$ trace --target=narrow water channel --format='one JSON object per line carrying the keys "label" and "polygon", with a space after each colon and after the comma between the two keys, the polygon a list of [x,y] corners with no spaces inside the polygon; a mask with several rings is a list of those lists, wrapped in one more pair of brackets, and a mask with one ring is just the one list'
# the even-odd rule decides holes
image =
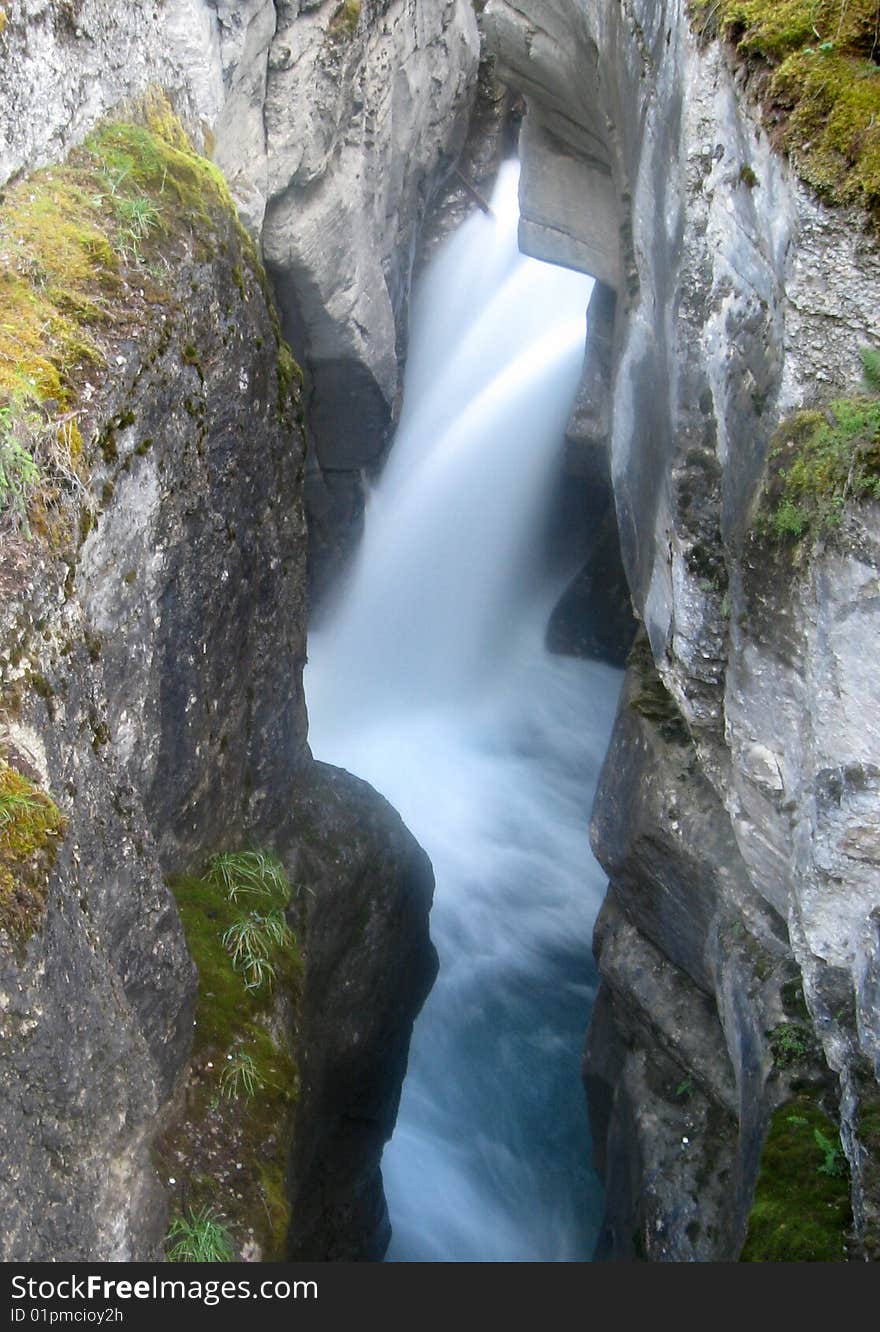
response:
{"label": "narrow water channel", "polygon": [[311,642],[307,683],[313,753],[368,780],[391,801],[432,859],[437,883],[431,929],[440,957],[440,975],[415,1029],[397,1128],[382,1161],[393,1232],[388,1261],[586,1261],[591,1254],[601,1215],[600,1187],[593,1171],[579,1062],[596,983],[589,942],[605,881],[589,850],[587,824],[596,779],[609,734],[621,676],[604,666],[551,656],[544,649],[545,623],[569,573],[546,556],[548,515],[563,466],[563,434],[581,368],[590,279],[522,257],[517,250],[517,165],[508,163],[499,177],[491,216],[473,215],[435,257],[414,298],[404,411],[388,464],[368,503],[365,536],[345,591]]}

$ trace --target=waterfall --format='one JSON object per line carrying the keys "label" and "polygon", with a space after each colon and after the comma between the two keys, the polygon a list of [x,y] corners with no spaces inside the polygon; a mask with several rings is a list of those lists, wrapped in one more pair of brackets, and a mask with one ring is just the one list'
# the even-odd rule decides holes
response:
{"label": "waterfall", "polygon": [[584,1261],[591,1253],[601,1213],[600,1187],[589,1166],[590,1149],[579,1059],[597,977],[590,959],[590,935],[605,883],[588,847],[587,816],[613,716],[621,676],[598,664],[551,657],[543,648],[544,627],[566,576],[545,557],[548,512],[563,466],[564,430],[582,365],[590,279],[522,257],[517,250],[517,164],[503,167],[492,202],[493,216],[472,215],[431,262],[413,302],[403,413],[387,466],[368,500],[364,539],[346,586],[311,642],[306,681],[314,753],[369,780],[397,809],[432,859],[437,885],[431,928],[442,970],[416,1026],[397,1128],[382,1161],[392,1225],[391,1261]]}

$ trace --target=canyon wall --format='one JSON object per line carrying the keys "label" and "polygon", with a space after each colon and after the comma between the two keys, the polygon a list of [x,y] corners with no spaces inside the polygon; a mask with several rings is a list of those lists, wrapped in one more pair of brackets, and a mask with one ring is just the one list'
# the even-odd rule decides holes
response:
{"label": "canyon wall", "polygon": [[875,502],[848,506],[836,536],[797,547],[770,539],[756,520],[773,429],[793,409],[859,390],[861,346],[880,341],[880,256],[863,217],[818,204],[770,144],[728,51],[694,36],[684,0],[607,4],[592,0],[490,0],[485,21],[502,77],[526,96],[521,244],[535,255],[595,274],[598,320],[616,294],[612,349],[604,368],[588,363],[575,430],[583,450],[608,460],[628,587],[643,632],[634,649],[592,822],[593,847],[612,880],[595,936],[602,983],[587,1049],[586,1075],[608,1207],[599,1255],[672,1260],[735,1258],[743,1246],[768,1126],[809,1123],[801,1116],[772,1117],[812,1088],[839,1131],[850,1171],[853,1231],[839,1236],[839,1256],[877,1254],[876,1118],[878,1057],[878,685],[871,665],[880,647],[877,607],[880,522]]}
{"label": "canyon wall", "polygon": [[109,109],[154,84],[166,90],[191,136],[222,168],[247,228],[258,242],[281,303],[286,334],[307,373],[309,455],[307,502],[314,587],[324,590],[359,536],[363,502],[362,473],[383,456],[397,401],[409,282],[424,213],[463,145],[475,84],[480,42],[470,0],[244,0],[160,0],[120,8],[103,0],[17,0],[3,9],[7,17],[0,44],[5,84],[0,101],[0,184],[24,169],[63,156]]}
{"label": "canyon wall", "polygon": [[[4,1102],[1,1253],[6,1260],[138,1260],[160,1255],[177,1178],[159,1177],[151,1150],[205,1070],[189,1067],[198,982],[166,878],[199,869],[208,853],[255,845],[276,848],[297,890],[291,911],[306,963],[290,1026],[274,1033],[298,1066],[298,1134],[286,1160],[298,1215],[288,1250],[306,1258],[378,1258],[388,1237],[378,1158],[393,1125],[411,1025],[437,967],[427,930],[431,868],[392,810],[363,783],[311,761],[302,688],[307,608],[305,494],[329,468],[346,491],[346,522],[357,508],[361,468],[380,452],[392,413],[412,254],[424,210],[463,138],[478,49],[473,13],[463,0],[304,4],[175,0],[121,7],[98,0],[19,0],[0,9],[0,182],[4,183],[3,298],[51,303],[46,346],[3,348],[2,389],[12,431],[36,431],[46,453],[37,501],[3,532],[0,650],[0,948]],[[305,361],[305,380],[285,341],[260,250],[286,304],[281,314]],[[234,1235],[238,1253],[266,1257],[247,1229]],[[225,173],[193,156],[173,118]],[[355,414],[350,391],[364,386],[369,409]]]}

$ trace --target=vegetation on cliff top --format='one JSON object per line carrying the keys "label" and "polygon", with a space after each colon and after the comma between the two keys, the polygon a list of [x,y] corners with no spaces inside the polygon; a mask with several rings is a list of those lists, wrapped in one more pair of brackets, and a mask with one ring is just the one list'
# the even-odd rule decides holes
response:
{"label": "vegetation on cliff top", "polygon": [[[255,1239],[265,1260],[282,1260],[290,1215],[284,1180],[297,1092],[297,1071],[288,1047],[290,1023],[301,970],[296,942],[283,917],[292,890],[278,858],[264,852],[248,851],[214,856],[202,875],[172,879],[189,950],[198,970],[199,986],[191,1070],[183,1112],[158,1145],[158,1160],[164,1183],[170,1183],[177,1205],[169,1243],[181,1260],[204,1228],[197,1223],[208,1214],[211,1225],[227,1229],[239,1249]],[[250,927],[243,953],[237,946],[243,923]]]}
{"label": "vegetation on cliff top", "polygon": [[861,203],[880,221],[880,3],[876,0],[690,0],[697,27],[707,35],[720,34],[734,43],[739,57],[767,71],[762,86],[763,115],[774,141],[789,154],[797,171],[827,201],[834,204]]}
{"label": "vegetation on cliff top", "polygon": [[44,912],[47,875],[53,862],[58,839],[64,835],[66,821],[52,800],[32,782],[0,759],[0,928],[19,944],[25,942],[33,932]]}
{"label": "vegetation on cliff top", "polygon": [[0,211],[0,523],[27,528],[37,511],[53,508],[84,483],[85,473],[79,422],[92,391],[114,370],[106,352],[113,338],[124,334],[143,306],[165,302],[169,255],[182,241],[209,256],[208,242],[218,219],[237,228],[243,256],[265,293],[274,322],[279,352],[279,409],[284,408],[300,374],[283,340],[262,269],[248,237],[241,228],[220,170],[194,151],[164,95],[153,91],[129,111],[132,119],[101,124],[63,164],[45,168],[6,189]]}

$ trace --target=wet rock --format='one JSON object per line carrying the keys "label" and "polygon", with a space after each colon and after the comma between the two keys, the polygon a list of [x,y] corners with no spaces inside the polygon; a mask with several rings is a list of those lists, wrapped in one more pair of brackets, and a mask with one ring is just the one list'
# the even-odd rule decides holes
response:
{"label": "wet rock", "polygon": [[293,840],[307,954],[305,989],[300,1013],[302,1098],[293,1163],[291,1257],[295,1260],[381,1260],[390,1235],[379,1167],[382,1149],[394,1127],[413,1021],[436,976],[437,958],[426,931],[434,884],[429,860],[384,799],[358,778],[323,764],[314,764],[296,788],[285,835]]}
{"label": "wet rock", "polygon": [[[743,1239],[764,1134],[781,1087],[769,1034],[782,1020],[785,985],[799,976],[811,1029],[834,1082],[834,1110],[853,1175],[852,1200],[859,1240],[873,1252],[876,1213],[858,1110],[866,1066],[877,1070],[877,964],[874,788],[880,764],[871,663],[876,655],[877,518],[872,502],[849,509],[837,535],[794,550],[756,538],[755,522],[772,431],[790,409],[859,388],[859,347],[879,340],[880,255],[861,215],[824,208],[779,159],[722,48],[696,39],[680,6],[490,0],[485,19],[502,75],[527,95],[522,243],[532,252],[592,273],[617,292],[607,403],[592,418],[604,422],[622,557],[636,615],[646,629],[650,660],[633,661],[593,819],[594,848],[612,875],[615,901],[634,931],[629,948],[604,949],[607,993],[598,1009],[587,1070],[608,1136],[609,1226],[601,1251],[607,1256],[736,1256]],[[681,974],[714,1004],[718,1025],[704,1039],[724,1045],[739,1088],[736,1145],[729,1137],[717,1170],[708,1160],[701,1185],[709,1204],[696,1248],[684,1204],[693,1186],[669,1117],[672,1099],[654,1075],[669,1053],[668,1022]],[[656,948],[668,1004],[640,984],[642,944]],[[641,1202],[656,1169],[669,1176],[653,1217]],[[697,1060],[680,1046],[674,1056],[696,1078]],[[732,1188],[715,1187],[733,1159]],[[629,1055],[634,1020],[642,1034]]]}

